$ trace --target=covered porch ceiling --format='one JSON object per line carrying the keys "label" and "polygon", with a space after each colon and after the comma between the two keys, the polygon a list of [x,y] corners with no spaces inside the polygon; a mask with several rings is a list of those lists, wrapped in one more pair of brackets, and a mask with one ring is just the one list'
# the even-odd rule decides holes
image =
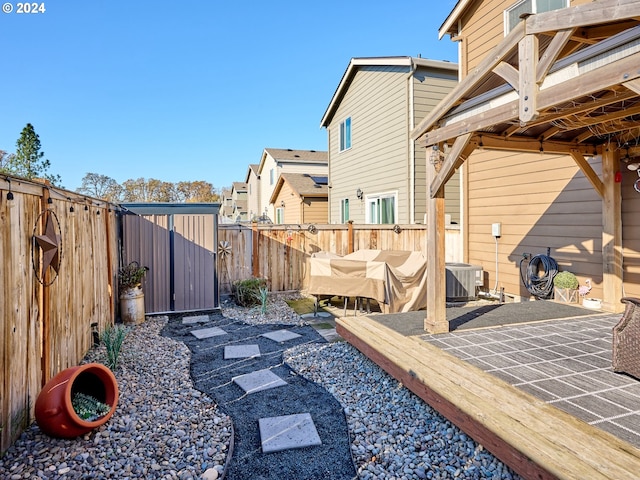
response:
{"label": "covered porch ceiling", "polygon": [[[583,5],[535,15],[523,15],[522,20],[458,85],[411,133],[412,138],[431,150],[428,156],[434,168],[427,168],[427,184],[429,188],[427,274],[427,308],[425,330],[435,333],[448,331],[445,307],[444,185],[476,148],[570,155],[603,200],[603,309],[614,312],[622,310],[619,301],[622,295],[622,233],[620,184],[613,181],[621,153],[624,160],[640,156],[640,0],[597,0]],[[602,179],[593,169],[586,157],[602,154]]]}
{"label": "covered porch ceiling", "polygon": [[437,151],[444,160],[430,186],[432,199],[474,149],[479,148],[519,151],[571,154],[598,192],[602,195],[601,181],[583,157],[602,152],[604,148],[623,152],[631,157],[640,155],[640,0],[599,0],[590,3],[562,10],[526,16],[504,39],[412,132],[412,138]]}

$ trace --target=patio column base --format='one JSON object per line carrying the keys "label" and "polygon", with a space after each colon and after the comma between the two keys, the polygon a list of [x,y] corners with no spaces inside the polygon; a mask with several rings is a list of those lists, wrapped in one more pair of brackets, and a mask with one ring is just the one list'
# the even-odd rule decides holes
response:
{"label": "patio column base", "polygon": [[435,321],[431,320],[427,317],[424,322],[424,328],[427,333],[431,334],[448,333],[449,331],[449,323],[447,320],[441,321]]}

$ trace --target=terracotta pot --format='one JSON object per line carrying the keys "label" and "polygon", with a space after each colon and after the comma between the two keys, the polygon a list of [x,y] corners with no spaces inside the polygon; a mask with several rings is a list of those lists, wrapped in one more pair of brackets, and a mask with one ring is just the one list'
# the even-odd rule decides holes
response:
{"label": "terracotta pot", "polygon": [[[35,406],[35,416],[37,424],[43,432],[53,437],[72,438],[86,433],[106,423],[113,414],[117,406],[119,392],[117,382],[111,370],[102,364],[92,363],[66,369],[57,374],[47,383],[38,396]],[[87,421],[78,416],[73,408],[72,399],[76,393],[83,393],[92,396],[101,402],[111,406],[107,414],[93,421]]]}

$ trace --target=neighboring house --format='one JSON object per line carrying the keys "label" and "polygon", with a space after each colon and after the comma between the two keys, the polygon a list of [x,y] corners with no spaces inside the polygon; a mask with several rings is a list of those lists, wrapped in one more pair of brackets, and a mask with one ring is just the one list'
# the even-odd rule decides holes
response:
{"label": "neighboring house", "polygon": [[291,173],[283,172],[279,178],[270,200],[275,207],[274,223],[279,224],[327,223],[328,209],[328,177],[324,175],[312,175],[305,173]]}
{"label": "neighboring house", "polygon": [[258,171],[259,165],[257,164],[250,164],[245,178],[245,183],[247,186],[247,204],[248,218],[249,220],[260,215],[260,211],[259,207],[260,203],[260,187]]}
{"label": "neighboring house", "polygon": [[[640,163],[640,127],[636,116],[640,111],[640,2],[624,2],[625,9],[618,0],[578,1],[500,1],[460,0],[440,29],[440,37],[448,34],[459,43],[462,78],[457,88],[417,125],[411,136],[431,149],[448,144],[439,172],[429,171],[430,205],[443,205],[442,187],[454,170],[462,167],[466,193],[463,226],[466,263],[481,265],[489,277],[484,289],[494,293],[502,291],[517,300],[533,296],[521,280],[520,267],[529,265],[524,256],[550,253],[561,269],[574,272],[583,286],[591,279],[590,297],[601,298],[604,310],[621,311],[621,296],[640,296],[640,184],[637,173]],[[435,228],[428,233],[432,261],[428,261],[430,292],[426,324],[440,326],[444,313],[444,281],[443,241]],[[436,215],[433,226],[441,224],[442,218]],[[543,265],[537,274],[546,274]]]}
{"label": "neighboring house", "polygon": [[231,193],[233,211],[232,212],[232,217],[235,222],[243,222],[249,220],[248,211],[248,188],[246,183],[242,182],[233,182]]}
{"label": "neighboring house", "polygon": [[258,168],[259,198],[257,215],[267,215],[273,222],[275,218],[275,208],[271,201],[271,197],[276,186],[280,175],[285,172],[296,173],[306,173],[312,175],[327,175],[327,151],[281,149],[265,148]]}
{"label": "neighboring house", "polygon": [[[321,121],[321,127],[326,127],[328,134],[330,202],[329,223],[343,223],[350,219],[357,223],[377,223],[398,224],[423,223],[426,211],[426,149],[409,139],[410,133],[419,120],[425,117],[457,84],[458,76],[457,64],[406,56],[399,57],[352,58],[333,96]],[[446,212],[455,223],[460,220],[460,194],[459,179],[457,175],[446,185]]]}
{"label": "neighboring house", "polygon": [[234,218],[233,213],[234,212],[233,199],[229,193],[222,199],[222,202],[219,213],[220,222],[225,224],[234,222]]}

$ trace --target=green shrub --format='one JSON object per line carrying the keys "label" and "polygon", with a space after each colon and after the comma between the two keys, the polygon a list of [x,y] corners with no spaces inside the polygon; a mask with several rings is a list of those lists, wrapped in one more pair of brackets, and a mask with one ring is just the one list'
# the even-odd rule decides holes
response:
{"label": "green shrub", "polygon": [[[241,306],[248,307],[259,305],[263,305],[261,290],[266,290],[268,294],[267,280],[262,278],[252,278],[248,279],[235,281],[233,285],[234,294],[236,303]],[[265,295],[264,307],[266,310],[266,297]]]}
{"label": "green shrub", "polygon": [[556,274],[553,279],[553,283],[556,288],[577,289],[579,284],[577,277],[572,273],[568,271],[563,271]]}
{"label": "green shrub", "polygon": [[82,419],[89,422],[94,421],[110,412],[111,407],[92,396],[79,392],[73,395],[72,401],[72,405],[77,415]]}
{"label": "green shrub", "polygon": [[129,330],[124,325],[117,325],[115,326],[110,326],[106,328],[101,337],[102,342],[106,348],[107,359],[105,365],[114,372],[117,367],[120,351],[124,340]]}

